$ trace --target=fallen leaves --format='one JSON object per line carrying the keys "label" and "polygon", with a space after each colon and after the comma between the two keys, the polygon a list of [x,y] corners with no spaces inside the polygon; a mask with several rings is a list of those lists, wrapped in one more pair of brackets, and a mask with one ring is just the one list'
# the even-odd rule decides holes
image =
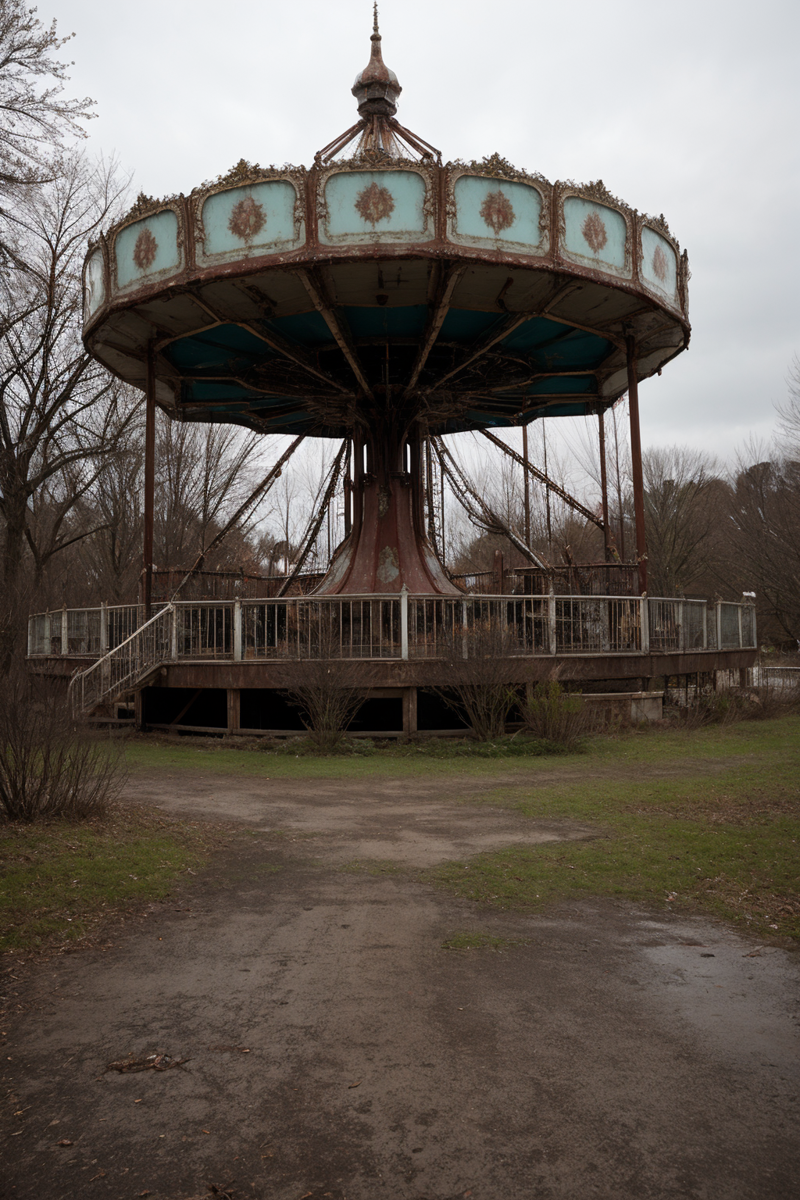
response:
{"label": "fallen leaves", "polygon": [[112,1062],[106,1066],[105,1071],[115,1070],[121,1073],[132,1073],[151,1069],[159,1071],[163,1071],[173,1067],[179,1067],[191,1060],[187,1059],[176,1059],[167,1054],[160,1054],[154,1054],[138,1059],[131,1054],[125,1059]]}

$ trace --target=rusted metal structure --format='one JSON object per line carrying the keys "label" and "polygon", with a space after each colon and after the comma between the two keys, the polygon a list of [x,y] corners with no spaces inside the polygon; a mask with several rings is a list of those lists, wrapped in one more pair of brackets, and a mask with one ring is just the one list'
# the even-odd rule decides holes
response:
{"label": "rusted metal structure", "polygon": [[428,538],[423,513],[422,449],[428,439],[454,432],[527,425],[541,416],[600,415],[626,391],[630,394],[640,590],[647,591],[637,401],[637,382],[656,373],[689,343],[687,260],[663,220],[639,213],[613,197],[600,180],[586,186],[549,181],[513,167],[497,154],[480,162],[441,162],[440,153],[395,119],[401,84],[383,62],[376,15],[369,63],[353,84],[360,121],[318,153],[312,168],[258,168],[243,162],[215,183],[158,202],[141,196],[133,210],[91,248],[86,261],[85,343],[92,354],[120,377],[146,391],[148,400],[146,577],[152,568],[153,417],[155,404],[177,420],[233,422],[265,433],[306,434],[351,442],[350,531],[320,589],[321,594],[451,593],[455,591]]}
{"label": "rusted metal structure", "polygon": [[[89,248],[85,266],[85,344],[98,361],[147,393],[143,604],[38,614],[29,623],[29,654],[39,669],[73,675],[72,698],[85,712],[135,692],[138,720],[155,725],[247,732],[277,730],[297,659],[347,658],[349,675],[373,701],[398,710],[375,728],[408,732],[437,728],[429,688],[447,686],[447,656],[477,625],[502,628],[510,686],[556,676],[588,688],[648,694],[653,678],[747,669],[755,659],[756,633],[752,605],[648,597],[637,384],[658,372],[688,345],[688,263],[663,219],[641,214],[612,196],[603,184],[550,183],[493,155],[480,162],[451,162],[396,120],[400,83],[383,62],[376,12],[370,60],[353,85],[360,120],[318,153],[311,168],[238,166],[214,183],[159,201],[141,196],[130,213]],[[180,587],[151,606],[155,405],[177,420],[228,423],[295,438],[241,511],[258,498],[306,435],[341,442],[300,557],[284,578],[192,600]],[[494,432],[543,418],[595,414],[603,447],[603,413],[625,393],[629,394],[636,519],[636,563],[611,562],[604,461],[602,516],[558,488],[541,468],[500,441]],[[526,482],[554,491],[605,534],[606,563],[548,568],[545,589],[527,521],[521,533],[505,528],[448,449],[447,434],[477,430],[515,460]],[[431,480],[437,467],[482,527],[504,532],[532,566],[506,573],[502,561],[467,594],[439,561]],[[323,579],[302,576],[307,552],[340,481],[345,495],[345,537]],[[321,654],[320,630],[334,635]]]}

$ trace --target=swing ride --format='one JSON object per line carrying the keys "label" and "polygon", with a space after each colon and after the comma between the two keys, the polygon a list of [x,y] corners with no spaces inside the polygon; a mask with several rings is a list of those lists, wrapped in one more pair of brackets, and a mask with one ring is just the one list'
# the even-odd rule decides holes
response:
{"label": "swing ride", "polygon": [[[353,84],[359,120],[317,153],[311,167],[258,167],[242,161],[223,178],[161,201],[141,196],[129,214],[90,246],[85,265],[84,341],[89,352],[119,378],[145,391],[147,403],[143,607],[152,622],[154,423],[156,405],[173,420],[235,424],[266,435],[290,435],[294,440],[237,515],[259,501],[306,438],[326,438],[338,443],[319,508],[313,515],[294,566],[274,599],[288,598],[335,496],[343,495],[345,537],[312,597],[317,603],[352,600],[372,604],[369,631],[397,626],[387,643],[395,650],[348,652],[353,656],[403,659],[382,684],[415,690],[426,680],[408,669],[409,652],[435,601],[466,612],[465,592],[450,578],[437,547],[432,482],[435,471],[481,528],[503,533],[526,562],[546,573],[554,567],[530,546],[530,530],[507,527],[451,451],[449,435],[472,430],[513,459],[526,480],[549,490],[602,530],[609,551],[608,518],[585,507],[496,434],[543,419],[592,415],[599,419],[625,393],[629,394],[636,536],[636,596],[619,597],[619,614],[588,620],[594,632],[567,646],[581,622],[545,601],[520,637],[518,655],[593,653],[592,678],[650,677],[675,671],[678,659],[654,668],[652,652],[696,653],[726,648],[720,629],[681,611],[681,631],[653,640],[649,613],[638,404],[638,382],[657,374],[689,345],[688,262],[664,219],[640,213],[612,195],[601,181],[579,186],[519,170],[495,153],[479,162],[443,161],[440,152],[396,119],[401,83],[383,61],[376,7],[369,62]],[[229,650],[239,673],[164,668],[168,687],[270,688],[275,680],[240,673],[250,660],[267,659],[269,615],[265,606],[262,624],[251,636],[232,612]],[[747,618],[735,649],[754,645]],[[165,661],[181,658],[176,633]],[[418,658],[436,657],[429,638]],[[353,629],[353,603],[340,630]],[[684,658],[680,670],[707,669]]]}

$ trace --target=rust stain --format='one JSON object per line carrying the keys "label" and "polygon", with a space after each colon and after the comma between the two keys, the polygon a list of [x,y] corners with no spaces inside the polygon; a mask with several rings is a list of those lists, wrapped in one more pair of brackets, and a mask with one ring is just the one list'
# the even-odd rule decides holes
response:
{"label": "rust stain", "polygon": [[505,194],[501,191],[494,191],[487,194],[480,209],[480,215],[486,224],[493,229],[496,235],[513,224],[515,216],[513,206]]}
{"label": "rust stain", "polygon": [[136,266],[139,270],[144,271],[150,267],[155,259],[158,247],[157,242],[150,229],[146,228],[138,234],[133,253],[133,259]]}
{"label": "rust stain", "polygon": [[392,195],[386,187],[381,187],[374,181],[362,190],[356,199],[355,206],[362,218],[374,227],[379,222],[388,218],[394,210],[395,205]]}
{"label": "rust stain", "polygon": [[666,278],[667,272],[667,259],[661,247],[657,246],[654,251],[652,263],[653,272],[659,280],[663,282]]}
{"label": "rust stain", "polygon": [[257,235],[263,228],[266,223],[266,216],[262,205],[255,201],[252,196],[247,196],[238,202],[232,209],[228,224],[229,231],[242,240],[247,242]]}
{"label": "rust stain", "polygon": [[586,218],[582,226],[582,232],[585,239],[593,252],[597,253],[604,248],[608,240],[605,226],[599,215],[595,212],[591,212]]}

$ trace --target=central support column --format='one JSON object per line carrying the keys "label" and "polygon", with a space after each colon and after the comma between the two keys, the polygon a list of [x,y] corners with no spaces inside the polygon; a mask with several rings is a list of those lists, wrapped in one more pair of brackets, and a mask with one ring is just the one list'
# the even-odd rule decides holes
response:
{"label": "central support column", "polygon": [[[387,423],[383,428],[368,431],[354,438],[353,522],[350,534],[338,549],[329,572],[315,594],[350,594],[399,593],[404,586],[412,594],[460,594],[460,590],[449,580],[425,534],[421,501],[420,440],[416,433],[409,437],[405,431],[401,435]],[[366,470],[363,465],[364,446],[366,450]]]}

